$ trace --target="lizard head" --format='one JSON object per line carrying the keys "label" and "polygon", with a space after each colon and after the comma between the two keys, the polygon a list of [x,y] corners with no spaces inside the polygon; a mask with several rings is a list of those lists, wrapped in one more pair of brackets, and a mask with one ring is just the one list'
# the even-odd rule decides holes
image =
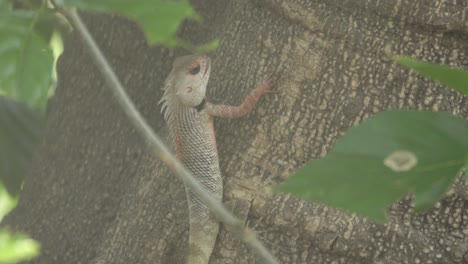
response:
{"label": "lizard head", "polygon": [[182,104],[189,107],[194,107],[200,104],[205,97],[207,84],[209,79],[210,71],[210,59],[205,55],[201,55],[199,56],[186,56],[177,58],[173,65],[173,69],[177,69],[177,76],[174,82],[175,94]]}
{"label": "lizard head", "polygon": [[177,103],[191,108],[202,103],[206,93],[206,89],[210,74],[210,60],[208,56],[204,55],[190,55],[179,57],[175,60],[171,71],[165,82],[164,90],[164,94],[160,102],[163,103],[162,111],[166,113],[166,119]]}

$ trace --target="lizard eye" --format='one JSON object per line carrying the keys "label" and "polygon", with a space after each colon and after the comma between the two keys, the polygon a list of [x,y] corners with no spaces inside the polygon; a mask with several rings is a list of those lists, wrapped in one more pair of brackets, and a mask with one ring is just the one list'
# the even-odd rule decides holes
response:
{"label": "lizard eye", "polygon": [[199,73],[200,71],[200,66],[199,64],[195,67],[190,69],[189,72],[190,74],[195,75]]}

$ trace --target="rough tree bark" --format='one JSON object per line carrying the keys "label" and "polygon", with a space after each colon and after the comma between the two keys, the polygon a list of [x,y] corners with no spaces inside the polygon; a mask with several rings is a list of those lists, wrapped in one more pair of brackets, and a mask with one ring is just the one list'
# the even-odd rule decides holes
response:
{"label": "rough tree bark", "polygon": [[[467,98],[420,77],[390,62],[383,52],[388,44],[394,53],[411,55],[421,59],[468,68],[468,2],[463,0],[259,0],[255,1],[199,0],[193,3],[206,20],[201,24],[184,24],[179,35],[197,43],[219,38],[222,45],[211,53],[213,68],[208,97],[215,102],[238,103],[261,79],[278,70],[282,71],[278,86],[281,94],[264,97],[251,115],[239,120],[218,120],[216,126],[221,167],[225,185],[224,201],[228,201],[236,213],[255,229],[266,244],[283,263],[468,263],[468,238],[467,187],[459,183],[434,209],[423,215],[415,215],[407,198],[391,209],[391,222],[386,225],[374,224],[362,218],[284,195],[269,192],[267,187],[282,181],[308,161],[323,156],[347,129],[378,112],[393,108],[430,109],[468,116]],[[28,233],[42,243],[42,255],[29,263],[183,263],[187,252],[188,218],[183,184],[153,157],[114,101],[80,40],[73,34],[67,38],[64,53],[59,62],[59,87],[51,110],[44,141],[26,178],[18,208],[5,220],[15,228]],[[118,17],[86,15],[85,20],[138,107],[157,132],[164,132],[164,123],[157,103],[162,94],[160,88],[174,58],[185,52],[161,47],[148,47],[141,33],[134,24]],[[223,228],[220,233],[211,263],[258,263],[251,251]]]}

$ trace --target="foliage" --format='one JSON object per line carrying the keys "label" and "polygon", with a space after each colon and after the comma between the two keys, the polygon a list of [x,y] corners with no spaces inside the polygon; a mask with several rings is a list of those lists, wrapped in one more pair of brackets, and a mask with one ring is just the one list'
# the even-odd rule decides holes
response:
{"label": "foliage", "polygon": [[62,2],[69,7],[77,7],[84,10],[92,10],[102,12],[114,12],[123,15],[136,21],[142,28],[150,44],[154,44],[163,43],[169,46],[174,46],[178,44],[177,40],[173,36],[177,30],[181,22],[186,18],[193,19],[199,19],[199,17],[195,12],[190,4],[185,0],[174,0],[170,1],[166,0],[67,0]]}
{"label": "foliage", "polygon": [[0,186],[0,222],[2,221],[5,216],[6,215],[14,208],[16,207],[17,202],[17,198],[12,197],[5,189],[1,184]]}
{"label": "foliage", "polygon": [[428,63],[415,60],[408,57],[402,56],[394,56],[393,60],[400,64],[410,68],[421,74],[439,82],[463,93],[468,95],[468,72],[458,69],[453,69],[447,66]]}
{"label": "foliage", "polygon": [[[376,221],[384,221],[386,208],[407,193],[414,193],[416,211],[420,212],[428,209],[443,195],[460,171],[465,170],[465,179],[468,180],[468,120],[443,113],[408,111],[390,111],[379,114],[373,118],[349,130],[345,136],[337,141],[336,145],[326,157],[309,163],[292,176],[284,183],[273,188],[279,191],[288,192],[308,200],[321,202],[357,213]],[[461,70],[448,68],[447,66],[431,64],[400,56],[391,56],[395,61],[431,78],[462,92],[468,95],[468,73]]]}
{"label": "foliage", "polygon": [[37,242],[31,239],[24,235],[18,234],[13,234],[10,230],[4,229],[0,231],[0,263],[15,263],[21,261],[28,260],[38,255],[39,254],[40,246]]}
{"label": "foliage", "polygon": [[5,186],[11,194],[16,195],[19,191],[21,186],[23,175],[29,164],[32,158],[33,152],[40,138],[45,118],[43,112],[31,108],[23,103],[13,101],[10,99],[0,96],[0,144],[1,148],[0,155],[0,176]]}
{"label": "foliage", "polygon": [[430,208],[444,193],[451,184],[465,162],[468,145],[468,122],[462,118],[456,117],[447,113],[437,113],[426,111],[403,111],[384,112],[358,126],[352,128],[340,139],[326,157],[309,163],[284,183],[275,187],[276,190],[285,191],[312,201],[317,201],[355,212],[377,221],[385,221],[385,209],[399,198],[409,192],[414,194],[416,210],[420,211]]}
{"label": "foliage", "polygon": [[[24,235],[18,234],[14,234],[6,228],[0,230],[0,263],[13,263],[30,259],[39,254],[39,249],[40,247],[38,243]],[[16,206],[17,199],[10,197],[7,191],[0,184],[0,220],[10,211]]]}
{"label": "foliage", "polygon": [[47,44],[34,30],[34,25],[38,20],[41,13],[30,11],[13,11],[3,3],[0,12],[0,93],[16,100],[23,101],[34,107],[44,107],[46,103],[48,90],[51,85],[51,73],[53,58],[51,50]]}

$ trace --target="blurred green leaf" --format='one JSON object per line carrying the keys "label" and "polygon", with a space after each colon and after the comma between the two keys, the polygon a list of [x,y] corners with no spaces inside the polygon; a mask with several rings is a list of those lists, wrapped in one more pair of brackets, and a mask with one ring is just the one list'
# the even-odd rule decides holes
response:
{"label": "blurred green leaf", "polygon": [[31,10],[38,9],[44,4],[44,0],[8,0],[6,1],[12,2],[14,10],[15,9],[27,9]]}
{"label": "blurred green leaf", "polygon": [[468,182],[468,153],[466,156],[464,168],[464,177],[466,182]]}
{"label": "blurred green leaf", "polygon": [[114,12],[135,20],[142,28],[150,44],[164,43],[169,46],[173,46],[177,44],[176,40],[173,36],[176,32],[181,22],[186,18],[195,19],[199,18],[187,0],[68,0],[64,2],[66,6],[73,6],[85,10],[92,10],[102,12]]}
{"label": "blurred green leaf", "polygon": [[39,140],[45,121],[44,112],[32,109],[25,104],[13,101],[4,97],[0,96],[0,178],[11,195],[15,195],[19,192],[24,174],[30,163],[32,158],[33,152]]}
{"label": "blurred green leaf", "polygon": [[2,184],[0,184],[0,222],[2,221],[4,216],[6,215],[16,206],[17,202],[17,198],[14,198],[7,192]]}
{"label": "blurred green leaf", "polygon": [[220,40],[216,39],[208,43],[194,47],[195,53],[199,54],[203,53],[216,49],[219,45],[219,41]]}
{"label": "blurred green leaf", "polygon": [[357,213],[376,221],[384,221],[386,209],[397,200],[409,192],[414,193],[416,210],[421,211],[430,208],[446,191],[464,165],[468,151],[468,120],[445,113],[438,113],[423,111],[389,111],[380,114],[351,129],[340,139],[326,157],[309,163],[280,185],[274,186],[275,190],[291,193],[310,201],[320,202]]}
{"label": "blurred green leaf", "polygon": [[0,0],[0,10],[11,10],[11,2],[10,2],[6,0]]}
{"label": "blurred green leaf", "polygon": [[39,35],[43,39],[45,43],[50,43],[52,36],[58,32],[63,35],[72,31],[72,26],[65,17],[61,14],[49,9],[46,9],[42,11],[38,11],[40,15],[39,16],[35,25],[34,28],[35,33]]}
{"label": "blurred green leaf", "polygon": [[9,230],[0,230],[0,263],[13,263],[28,260],[38,255],[39,254],[40,246],[37,242],[31,239],[24,235],[12,234]]}
{"label": "blurred green leaf", "polygon": [[26,102],[30,105],[43,108],[46,103],[48,91],[51,84],[51,77],[53,58],[52,53],[48,45],[33,30],[34,24],[40,14],[36,11],[12,11],[6,8],[0,9],[0,93],[14,99]]}
{"label": "blurred green leaf", "polygon": [[468,72],[458,69],[451,68],[447,66],[443,65],[433,64],[419,61],[408,57],[402,56],[394,56],[393,60],[400,64],[410,68],[423,75],[439,82],[451,88],[459,91],[467,95],[468,95]]}

